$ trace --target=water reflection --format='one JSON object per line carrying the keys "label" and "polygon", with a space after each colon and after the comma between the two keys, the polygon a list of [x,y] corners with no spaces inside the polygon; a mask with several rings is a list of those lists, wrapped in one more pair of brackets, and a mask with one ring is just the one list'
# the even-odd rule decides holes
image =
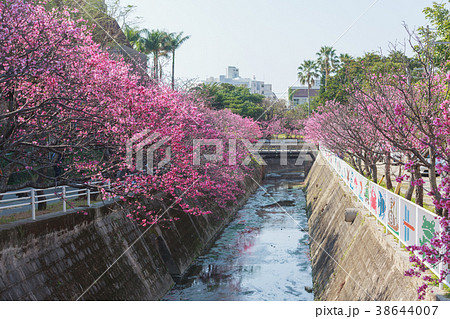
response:
{"label": "water reflection", "polygon": [[194,264],[163,300],[313,300],[313,294],[307,291],[312,287],[311,268],[309,258],[309,236],[303,228],[307,228],[307,220],[305,212],[305,198],[299,181],[302,177],[299,173],[289,172],[275,172],[267,175],[263,186],[267,191],[260,189],[250,198],[245,206],[239,211],[235,220],[229,225],[207,253],[199,257]]}

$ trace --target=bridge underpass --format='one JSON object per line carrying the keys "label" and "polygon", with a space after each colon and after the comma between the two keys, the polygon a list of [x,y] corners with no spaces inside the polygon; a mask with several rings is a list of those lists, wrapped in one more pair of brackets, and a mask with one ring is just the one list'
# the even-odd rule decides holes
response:
{"label": "bridge underpass", "polygon": [[301,141],[293,140],[271,140],[270,142],[266,143],[259,149],[258,153],[267,165],[265,166],[266,172],[279,171],[279,170],[286,171],[288,170],[293,172],[296,171],[300,173],[305,179],[316,158],[319,150],[312,144]]}

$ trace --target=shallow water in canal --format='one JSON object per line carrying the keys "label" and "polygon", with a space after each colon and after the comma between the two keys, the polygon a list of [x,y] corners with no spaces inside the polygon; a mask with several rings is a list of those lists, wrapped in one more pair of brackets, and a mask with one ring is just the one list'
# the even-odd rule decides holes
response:
{"label": "shallow water in canal", "polygon": [[267,174],[262,187],[266,190],[260,189],[251,196],[246,204],[238,213],[235,219],[228,225],[209,250],[197,259],[184,276],[162,300],[313,300],[313,292],[308,292],[312,286],[312,277],[309,256],[309,237],[307,231],[307,219],[305,209],[305,196],[300,188],[303,178],[300,172],[280,172]]}

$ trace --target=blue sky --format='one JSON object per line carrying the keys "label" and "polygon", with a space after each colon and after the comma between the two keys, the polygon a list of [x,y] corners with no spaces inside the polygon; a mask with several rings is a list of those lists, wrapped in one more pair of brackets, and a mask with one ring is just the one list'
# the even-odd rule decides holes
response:
{"label": "blue sky", "polygon": [[[315,59],[315,54],[321,46],[333,44],[358,16],[364,12],[375,0],[233,0],[122,0],[122,4],[132,4],[137,6],[135,14],[143,18],[139,26],[151,29],[158,29],[174,32],[182,31],[192,37],[177,51],[176,75],[185,78],[196,78],[203,80],[209,76],[224,74],[227,66],[232,65],[239,67],[241,76],[256,78],[272,84],[278,96],[296,81],[297,67],[306,59]],[[423,0],[378,0],[373,6],[334,46],[338,54],[345,53],[355,56],[381,49],[386,53],[391,42],[404,41],[407,35],[402,25],[403,21],[412,29],[427,23],[422,12],[423,8],[431,5],[433,1]]]}

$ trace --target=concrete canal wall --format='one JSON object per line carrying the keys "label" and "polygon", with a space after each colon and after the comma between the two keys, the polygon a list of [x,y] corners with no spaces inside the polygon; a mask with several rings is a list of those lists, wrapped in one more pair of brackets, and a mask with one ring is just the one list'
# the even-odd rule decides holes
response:
{"label": "concrete canal wall", "polygon": [[[410,268],[408,252],[400,248],[397,240],[391,235],[386,235],[383,229],[350,191],[345,184],[327,163],[320,153],[306,179],[307,203],[310,216],[309,225],[311,255],[315,300],[417,300],[416,288],[422,283],[417,279],[410,278],[403,275],[404,271]],[[353,224],[345,222],[344,213],[347,208],[358,208],[359,212]],[[435,300],[436,296],[428,293],[427,300]]]}
{"label": "concrete canal wall", "polygon": [[[0,226],[0,300],[75,300],[110,266],[109,270],[87,291],[81,300],[159,300],[174,284],[173,277],[182,274],[192,262],[210,243],[226,225],[240,207],[258,186],[250,177],[245,183],[246,195],[241,197],[239,203],[227,209],[221,209],[211,205],[212,214],[203,216],[192,216],[173,209],[167,214],[181,219],[166,226],[154,226],[148,231],[130,248],[131,244],[141,236],[146,228],[140,227],[126,217],[126,212],[113,204],[85,210],[88,215],[72,212],[40,216],[36,222],[22,221]],[[262,170],[255,175],[256,180],[262,180]],[[123,252],[125,254],[114,264]]]}

